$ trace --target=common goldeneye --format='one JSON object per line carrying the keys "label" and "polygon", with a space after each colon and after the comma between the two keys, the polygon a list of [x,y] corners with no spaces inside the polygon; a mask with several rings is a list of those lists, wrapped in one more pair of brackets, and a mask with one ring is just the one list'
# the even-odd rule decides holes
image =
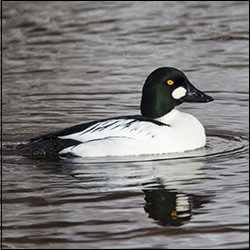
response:
{"label": "common goldeneye", "polygon": [[206,138],[205,131],[201,123],[192,115],[178,111],[175,107],[184,102],[209,102],[214,99],[194,87],[189,81],[183,72],[177,69],[170,67],[162,67],[153,71],[147,78],[143,87],[140,109],[142,115],[130,116],[124,116],[95,121],[90,122],[70,127],[51,133],[30,139],[30,144],[22,151],[27,154],[36,155],[49,155],[54,154],[84,157],[121,156],[134,155],[172,153],[188,151],[204,147],[206,143]]}

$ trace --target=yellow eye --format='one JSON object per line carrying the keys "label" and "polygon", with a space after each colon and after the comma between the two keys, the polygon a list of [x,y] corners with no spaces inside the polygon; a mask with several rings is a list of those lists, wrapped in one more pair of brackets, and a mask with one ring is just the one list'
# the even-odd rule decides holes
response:
{"label": "yellow eye", "polygon": [[167,83],[169,85],[173,85],[174,83],[174,81],[172,80],[168,80]]}

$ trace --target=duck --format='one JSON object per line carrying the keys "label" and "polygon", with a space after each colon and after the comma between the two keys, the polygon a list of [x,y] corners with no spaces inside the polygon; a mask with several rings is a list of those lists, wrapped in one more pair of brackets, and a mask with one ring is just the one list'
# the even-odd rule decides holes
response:
{"label": "duck", "polygon": [[191,83],[183,72],[173,67],[161,67],[156,69],[147,77],[143,87],[140,107],[141,115],[122,116],[94,121],[89,122],[65,128],[61,130],[29,139],[29,144],[21,151],[25,154],[36,156],[40,155],[45,156],[52,155],[80,157],[131,156],[142,155],[150,155],[172,153],[178,153],[195,150],[206,146],[206,136],[204,127],[199,120],[192,115],[180,111],[175,107],[185,102],[202,103],[206,103],[214,100],[212,97],[199,90]]}

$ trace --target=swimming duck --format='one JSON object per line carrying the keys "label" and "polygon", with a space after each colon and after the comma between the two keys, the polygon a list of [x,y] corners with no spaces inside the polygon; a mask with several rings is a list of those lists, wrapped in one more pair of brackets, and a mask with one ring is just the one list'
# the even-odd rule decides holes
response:
{"label": "swimming duck", "polygon": [[31,144],[22,152],[34,155],[49,155],[54,154],[86,157],[121,156],[154,154],[173,153],[193,150],[204,147],[206,143],[206,137],[203,125],[192,115],[180,111],[175,107],[184,102],[208,102],[213,101],[213,98],[194,87],[187,78],[184,73],[175,68],[169,67],[162,67],[153,71],[147,78],[143,87],[140,109],[141,109],[141,115],[129,116],[124,116],[95,121],[90,122],[70,127],[51,133],[30,139]]}

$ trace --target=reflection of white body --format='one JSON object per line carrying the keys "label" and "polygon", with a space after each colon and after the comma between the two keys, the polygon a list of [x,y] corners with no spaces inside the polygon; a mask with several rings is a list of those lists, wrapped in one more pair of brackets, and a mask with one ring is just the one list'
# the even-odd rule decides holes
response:
{"label": "reflection of white body", "polygon": [[[161,161],[155,161],[153,173],[159,181],[161,185],[163,185],[165,189],[167,189],[185,192],[186,184],[191,180],[197,179],[202,172],[201,168],[205,165],[203,160],[197,160],[196,156],[197,157],[206,155],[206,148],[201,148],[201,149],[180,154],[176,155],[180,157],[184,156],[188,158],[180,158],[171,160],[171,159],[164,161],[164,165]],[[193,185],[191,184],[189,187]]]}
{"label": "reflection of white body", "polygon": [[[191,179],[191,182],[197,178],[200,178],[201,170],[204,164],[202,157],[206,155],[206,148],[204,147],[196,150],[179,153],[156,155],[127,156],[121,157],[105,157],[84,159],[81,157],[68,159],[72,175],[79,178],[85,178],[91,175],[91,178],[104,179],[106,190],[110,188],[113,190],[116,187],[119,191],[122,185],[126,189],[132,186],[143,185],[145,189],[159,188],[159,185],[165,189],[185,193],[187,187],[192,187],[192,184],[187,186],[187,184]],[[104,190],[101,185],[101,190]]]}
{"label": "reflection of white body", "polygon": [[151,154],[158,154],[180,152],[197,149],[205,146],[206,140],[204,128],[200,122],[193,116],[179,111],[176,109],[171,110],[173,111],[155,120],[160,122],[163,124],[159,124],[148,121],[144,121],[129,119],[112,119],[95,124],[80,132],[64,136],[58,137],[61,139],[71,139],[82,142],[81,144],[63,149],[60,153],[61,154],[71,153],[75,155],[85,157],[138,155]]}

